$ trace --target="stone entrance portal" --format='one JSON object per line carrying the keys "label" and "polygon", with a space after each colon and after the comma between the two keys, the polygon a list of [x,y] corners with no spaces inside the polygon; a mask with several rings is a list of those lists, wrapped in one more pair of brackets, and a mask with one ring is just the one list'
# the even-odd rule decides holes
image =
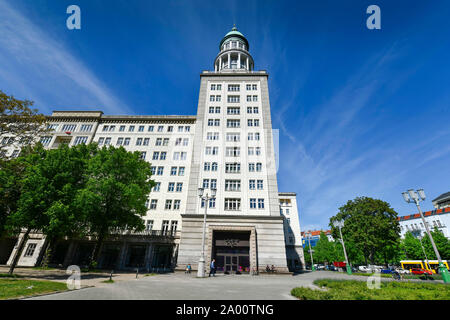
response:
{"label": "stone entrance portal", "polygon": [[254,227],[234,226],[218,226],[210,225],[209,229],[207,253],[207,260],[208,264],[214,258],[216,261],[217,272],[229,274],[236,274],[249,273],[253,270],[255,272],[257,267],[256,242],[256,235]]}
{"label": "stone entrance portal", "polygon": [[229,231],[213,231],[213,241],[212,256],[216,261],[217,272],[222,272],[226,274],[233,274],[250,273],[250,231],[233,232]]}

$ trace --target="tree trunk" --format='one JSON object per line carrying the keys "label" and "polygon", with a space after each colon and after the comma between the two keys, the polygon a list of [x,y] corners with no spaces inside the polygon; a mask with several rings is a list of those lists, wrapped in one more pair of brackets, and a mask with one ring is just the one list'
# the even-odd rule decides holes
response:
{"label": "tree trunk", "polygon": [[52,256],[54,247],[56,243],[56,239],[54,238],[49,238],[46,246],[44,255],[43,255],[41,263],[41,267],[47,268],[49,263],[50,263]]}
{"label": "tree trunk", "polygon": [[32,229],[28,228],[25,233],[20,242],[18,248],[11,264],[10,267],[8,274],[11,275],[13,274],[15,267],[16,267],[19,260],[23,251],[25,245],[28,239],[29,234],[31,230]]}
{"label": "tree trunk", "polygon": [[103,243],[105,236],[103,232],[102,234],[100,234],[97,240],[93,250],[88,268],[91,269],[91,268],[94,264],[94,262],[96,267],[98,265],[98,261]]}

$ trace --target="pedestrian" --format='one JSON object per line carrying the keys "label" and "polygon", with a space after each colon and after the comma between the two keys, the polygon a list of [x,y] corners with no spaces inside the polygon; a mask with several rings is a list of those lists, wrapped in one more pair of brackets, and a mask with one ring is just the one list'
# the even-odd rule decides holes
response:
{"label": "pedestrian", "polygon": [[191,266],[189,263],[186,268],[186,273],[190,274],[191,272]]}
{"label": "pedestrian", "polygon": [[215,272],[216,268],[215,264],[215,260],[214,258],[211,262],[210,267],[210,269],[209,278],[212,274],[214,278],[215,276]]}

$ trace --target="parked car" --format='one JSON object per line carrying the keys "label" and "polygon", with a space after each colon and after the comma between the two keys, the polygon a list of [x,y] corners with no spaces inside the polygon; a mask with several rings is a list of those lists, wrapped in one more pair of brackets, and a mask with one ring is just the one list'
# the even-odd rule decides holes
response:
{"label": "parked car", "polygon": [[325,270],[325,266],[320,264],[318,266],[317,264],[316,270]]}
{"label": "parked car", "polygon": [[410,271],[406,269],[403,269],[399,268],[395,270],[400,274],[410,274]]}
{"label": "parked car", "polygon": [[392,273],[393,270],[389,269],[381,269],[381,273],[388,274]]}
{"label": "parked car", "polygon": [[411,268],[411,273],[415,275],[422,275],[426,277],[424,278],[432,278],[433,273],[429,270],[418,268],[413,268],[412,270]]}
{"label": "parked car", "polygon": [[372,272],[372,269],[366,266],[359,266],[358,268],[360,272],[364,272],[367,273]]}
{"label": "parked car", "polygon": [[338,268],[333,265],[328,265],[327,268],[327,270],[332,271],[338,271]]}

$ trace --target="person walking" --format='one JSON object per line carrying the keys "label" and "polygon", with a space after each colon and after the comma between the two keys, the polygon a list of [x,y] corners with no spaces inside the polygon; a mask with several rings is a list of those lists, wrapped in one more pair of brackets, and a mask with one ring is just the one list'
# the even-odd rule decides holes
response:
{"label": "person walking", "polygon": [[215,264],[215,260],[214,258],[211,262],[210,267],[210,269],[209,278],[212,274],[214,278],[215,276],[215,271],[216,267]]}
{"label": "person walking", "polygon": [[191,266],[189,263],[186,268],[186,273],[190,274],[191,272]]}

